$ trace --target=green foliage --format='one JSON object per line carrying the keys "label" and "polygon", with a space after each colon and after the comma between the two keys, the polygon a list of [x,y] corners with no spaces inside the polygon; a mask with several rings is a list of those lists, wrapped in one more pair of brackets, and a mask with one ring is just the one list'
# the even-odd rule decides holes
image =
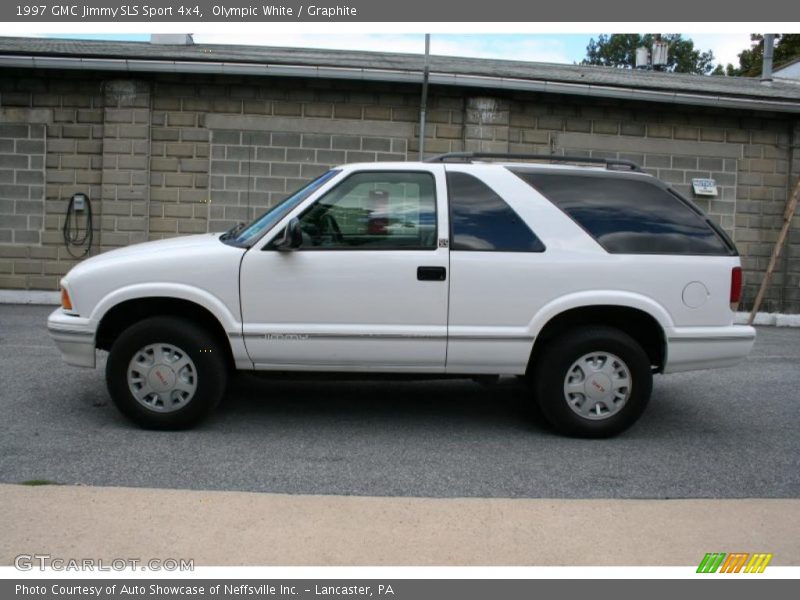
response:
{"label": "green foliage", "polygon": [[[751,47],[739,53],[739,63],[738,68],[729,63],[726,67],[724,74],[728,76],[740,76],[755,77],[761,74],[764,49],[764,38],[762,34],[751,34]],[[776,68],[795,59],[800,57],[800,34],[775,34],[775,41],[773,63]],[[712,74],[722,74],[716,71]]]}
{"label": "green foliage", "polygon": [[792,61],[800,57],[800,34],[779,34],[778,39],[776,43],[774,60],[777,67],[781,65]]}
{"label": "green foliage", "polygon": [[[581,64],[633,68],[635,64],[636,48],[643,46],[651,49],[654,39],[654,34],[615,34],[609,35],[601,34],[597,40],[591,39],[587,48],[587,55]],[[714,57],[711,51],[702,51],[695,48],[694,43],[691,39],[684,39],[681,34],[661,34],[661,40],[669,43],[668,63],[662,70],[669,72],[703,74],[709,74],[712,70]]]}

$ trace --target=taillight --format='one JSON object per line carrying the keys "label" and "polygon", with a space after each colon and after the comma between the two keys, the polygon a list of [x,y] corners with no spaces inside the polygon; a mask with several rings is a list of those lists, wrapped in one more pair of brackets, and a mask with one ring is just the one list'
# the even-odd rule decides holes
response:
{"label": "taillight", "polygon": [[742,286],[742,271],[741,267],[733,267],[731,274],[730,301],[731,310],[735,311],[738,307],[741,298]]}

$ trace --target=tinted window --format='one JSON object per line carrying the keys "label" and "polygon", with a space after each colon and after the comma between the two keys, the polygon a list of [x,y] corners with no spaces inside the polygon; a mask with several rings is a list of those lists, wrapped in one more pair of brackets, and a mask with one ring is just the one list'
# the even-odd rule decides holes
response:
{"label": "tinted window", "polygon": [[458,172],[449,172],[447,176],[450,210],[451,232],[450,250],[526,252],[541,252],[545,249],[543,244],[531,231],[524,222],[504,200],[479,179],[469,174]]}
{"label": "tinted window", "polygon": [[302,248],[337,249],[436,249],[435,181],[431,173],[415,172],[379,172],[371,171],[353,174],[321,198],[299,218],[304,240]]}
{"label": "tinted window", "polygon": [[567,214],[599,242],[609,253],[727,255],[732,253],[705,217],[677,196],[649,182],[613,177],[551,174],[519,169],[510,169]]}

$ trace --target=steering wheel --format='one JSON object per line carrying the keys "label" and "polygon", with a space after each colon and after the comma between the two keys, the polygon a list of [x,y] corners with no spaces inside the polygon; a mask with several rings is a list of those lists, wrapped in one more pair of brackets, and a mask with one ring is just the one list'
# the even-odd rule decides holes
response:
{"label": "steering wheel", "polygon": [[333,241],[337,243],[343,243],[343,236],[340,228],[334,216],[329,213],[325,213],[321,218],[319,224],[323,235],[330,234]]}

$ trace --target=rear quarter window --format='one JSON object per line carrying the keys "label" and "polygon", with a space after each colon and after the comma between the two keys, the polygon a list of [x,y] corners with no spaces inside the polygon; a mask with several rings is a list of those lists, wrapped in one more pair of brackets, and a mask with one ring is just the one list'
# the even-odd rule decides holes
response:
{"label": "rear quarter window", "polygon": [[523,220],[500,196],[481,180],[469,174],[460,172],[447,172],[447,179],[450,208],[451,234],[450,248],[454,251],[529,252],[544,252],[544,245]]}
{"label": "rear quarter window", "polygon": [[552,174],[522,169],[509,169],[516,175],[535,189],[570,217],[588,233],[609,253],[634,254],[735,255],[735,249],[701,211],[675,194],[650,182],[618,177],[566,174]]}

